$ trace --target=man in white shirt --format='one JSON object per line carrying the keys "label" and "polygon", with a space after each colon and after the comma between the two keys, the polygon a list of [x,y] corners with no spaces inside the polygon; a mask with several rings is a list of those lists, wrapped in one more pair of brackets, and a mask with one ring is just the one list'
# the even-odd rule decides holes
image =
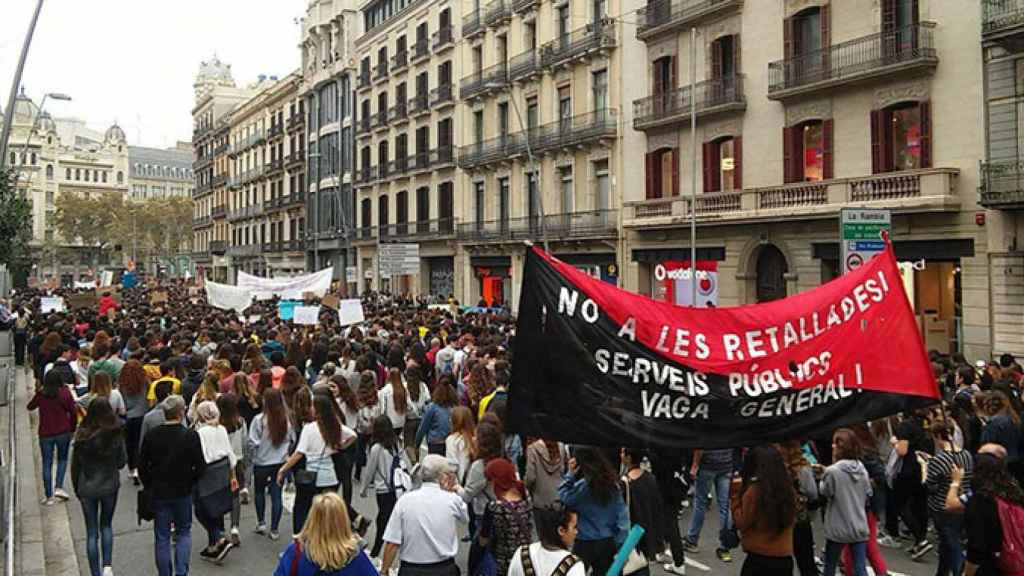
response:
{"label": "man in white shirt", "polygon": [[385,546],[380,574],[389,574],[397,554],[400,561],[399,576],[459,576],[459,570],[455,562],[459,546],[458,523],[468,523],[468,509],[462,498],[457,495],[455,474],[447,459],[439,455],[427,455],[420,466],[419,474],[422,484],[420,488],[404,495],[398,500],[384,533]]}

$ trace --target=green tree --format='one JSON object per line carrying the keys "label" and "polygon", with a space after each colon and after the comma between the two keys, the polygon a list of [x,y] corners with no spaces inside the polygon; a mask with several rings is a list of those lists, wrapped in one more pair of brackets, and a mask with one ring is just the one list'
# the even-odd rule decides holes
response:
{"label": "green tree", "polygon": [[0,264],[7,265],[18,286],[22,285],[32,264],[31,251],[29,245],[32,235],[32,224],[31,203],[16,191],[15,174],[12,170],[0,170],[0,240]]}
{"label": "green tree", "polygon": [[94,269],[102,252],[113,247],[112,235],[113,227],[118,215],[125,211],[125,203],[121,194],[104,192],[93,194],[73,192],[63,192],[56,200],[55,228],[66,244],[78,244],[90,252]]}

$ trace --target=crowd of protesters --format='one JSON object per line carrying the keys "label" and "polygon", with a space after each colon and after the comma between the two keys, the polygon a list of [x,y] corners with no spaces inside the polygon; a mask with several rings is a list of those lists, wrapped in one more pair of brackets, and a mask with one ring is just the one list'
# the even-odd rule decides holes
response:
{"label": "crowd of protesters", "polygon": [[[509,433],[505,421],[515,340],[515,320],[502,309],[461,314],[455,307],[376,294],[364,297],[365,323],[342,327],[335,312],[324,306],[317,326],[299,326],[278,319],[275,300],[256,302],[243,314],[210,308],[196,288],[170,282],[158,288],[168,300],[151,305],[152,286],[106,294],[95,307],[41,315],[38,291],[20,292],[11,304],[17,360],[30,365],[38,388],[27,408],[38,411],[45,507],[65,502],[67,465],[85,518],[88,561],[93,576],[112,575],[112,522],[122,475],[139,488],[137,514],[153,523],[157,572],[162,576],[188,574],[193,515],[208,534],[201,558],[221,565],[241,545],[244,530],[276,542],[280,537],[284,491],[295,491],[290,534],[274,575],[397,573],[401,576],[577,576],[606,574],[633,524],[645,532],[622,573],[644,576],[656,565],[669,573],[686,575],[686,552],[699,552],[707,508],[715,501],[719,530],[713,545],[719,562],[732,563],[734,549],[743,549],[742,575],[816,575],[888,573],[883,547],[920,561],[936,556],[936,576],[1012,576],[1024,574],[1024,514],[1020,366],[1011,355],[971,366],[961,357],[932,356],[943,403],[816,437],[734,449],[685,450],[576,446]],[[255,503],[256,526],[240,526],[240,505]],[[680,509],[692,507],[688,526],[680,527]],[[355,489],[373,502],[360,511]],[[459,566],[459,549],[468,550],[468,563]]]}

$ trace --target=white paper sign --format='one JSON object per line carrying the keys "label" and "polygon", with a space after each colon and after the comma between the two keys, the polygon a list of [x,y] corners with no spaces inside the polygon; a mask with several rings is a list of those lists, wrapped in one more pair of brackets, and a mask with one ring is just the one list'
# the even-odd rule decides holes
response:
{"label": "white paper sign", "polygon": [[316,325],[318,322],[320,306],[299,306],[294,308],[294,314],[293,323],[300,325]]}
{"label": "white paper sign", "polygon": [[345,299],[340,301],[338,310],[340,323],[342,326],[365,322],[364,312],[361,300],[357,299]]}
{"label": "white paper sign", "polygon": [[255,323],[260,321],[261,317],[261,315],[250,315],[248,319],[249,323]]}
{"label": "white paper sign", "polygon": [[60,297],[45,297],[41,299],[40,305],[42,313],[59,312],[63,312],[65,309],[64,299]]}

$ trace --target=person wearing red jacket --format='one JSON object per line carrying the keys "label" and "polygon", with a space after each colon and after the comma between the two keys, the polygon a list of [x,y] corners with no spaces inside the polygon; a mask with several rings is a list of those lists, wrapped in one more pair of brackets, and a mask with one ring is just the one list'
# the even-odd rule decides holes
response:
{"label": "person wearing red jacket", "polygon": [[99,316],[107,316],[109,309],[117,309],[118,305],[115,299],[111,296],[109,292],[105,292],[101,298],[99,302]]}
{"label": "person wearing red jacket", "polygon": [[[42,459],[42,470],[45,496],[43,503],[46,507],[69,499],[69,495],[63,490],[64,478],[68,462],[71,437],[76,425],[76,416],[75,405],[70,389],[65,383],[59,371],[52,370],[47,373],[41,386],[27,405],[28,410],[39,410],[38,432]],[[53,463],[55,450],[57,455],[57,474],[55,484],[53,477]]]}

